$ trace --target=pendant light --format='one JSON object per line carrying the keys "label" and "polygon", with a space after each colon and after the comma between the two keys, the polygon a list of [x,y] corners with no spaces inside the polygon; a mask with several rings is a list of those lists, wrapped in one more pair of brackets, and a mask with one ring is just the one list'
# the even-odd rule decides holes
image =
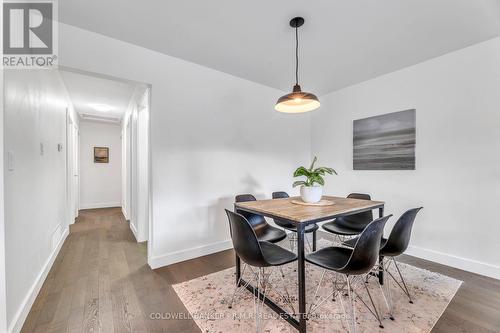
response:
{"label": "pendant light", "polygon": [[295,17],[290,22],[290,26],[295,29],[296,44],[295,53],[296,60],[295,73],[295,78],[296,80],[292,92],[279,98],[275,106],[275,110],[286,113],[297,113],[308,112],[317,109],[320,105],[318,98],[314,94],[306,92],[302,92],[300,85],[298,83],[298,28],[304,24],[304,19],[301,17]]}

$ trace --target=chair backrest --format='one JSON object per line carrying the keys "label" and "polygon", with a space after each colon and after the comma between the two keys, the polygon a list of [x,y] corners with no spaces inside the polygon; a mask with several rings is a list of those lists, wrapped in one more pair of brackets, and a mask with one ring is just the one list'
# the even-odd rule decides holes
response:
{"label": "chair backrest", "polygon": [[[253,228],[256,229],[267,226],[268,224],[264,217],[261,215],[248,212],[239,210],[236,210],[236,212],[244,216],[248,221]],[[235,202],[241,202],[256,201],[256,198],[251,194],[240,194],[242,195],[237,195],[235,198]]]}
{"label": "chair backrest", "polygon": [[401,216],[395,224],[389,236],[387,241],[382,250],[382,252],[392,256],[396,256],[401,254],[405,252],[408,246],[410,241],[412,228],[417,214],[423,207],[419,207],[408,210]]}
{"label": "chair backrest", "polygon": [[[365,228],[367,224],[373,221],[373,214],[371,210],[367,211],[342,217],[336,218],[336,224],[361,231]],[[347,196],[347,198],[365,200],[371,200],[371,196],[367,194],[357,193],[352,193]]]}
{"label": "chair backrest", "polygon": [[261,267],[266,262],[263,256],[261,248],[256,235],[252,227],[246,218],[242,215],[226,209],[226,213],[228,217],[231,232],[231,236],[234,249],[238,256],[246,263],[252,266]]}
{"label": "chair backrest", "polygon": [[277,192],[273,192],[272,194],[272,198],[275,199],[289,198],[289,197],[288,193],[287,193],[283,191],[279,191]]}
{"label": "chair backrest", "polygon": [[[284,220],[275,218],[273,220],[277,225],[282,227],[285,228],[294,228],[294,226],[291,222]],[[283,191],[279,191],[277,192],[273,192],[272,194],[272,198],[274,199],[278,199],[289,198],[289,194]]]}
{"label": "chair backrest", "polygon": [[375,264],[379,255],[380,246],[384,228],[387,221],[392,215],[388,215],[377,219],[368,224],[359,237],[354,247],[350,258],[347,263],[339,272],[346,274],[350,274],[357,275],[369,272]]}

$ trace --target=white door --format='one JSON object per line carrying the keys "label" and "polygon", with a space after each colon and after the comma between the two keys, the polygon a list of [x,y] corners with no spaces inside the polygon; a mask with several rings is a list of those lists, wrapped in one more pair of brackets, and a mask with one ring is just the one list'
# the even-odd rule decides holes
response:
{"label": "white door", "polygon": [[73,133],[74,137],[73,142],[73,152],[74,150],[73,159],[73,181],[74,209],[74,213],[75,219],[79,214],[79,196],[80,198],[79,191],[79,154],[79,130],[75,123],[73,125]]}
{"label": "white door", "polygon": [[67,143],[66,141],[67,149],[67,186],[69,221],[69,223],[74,223],[75,219],[78,215],[79,190],[78,175],[78,128],[71,118],[68,113],[67,118]]}

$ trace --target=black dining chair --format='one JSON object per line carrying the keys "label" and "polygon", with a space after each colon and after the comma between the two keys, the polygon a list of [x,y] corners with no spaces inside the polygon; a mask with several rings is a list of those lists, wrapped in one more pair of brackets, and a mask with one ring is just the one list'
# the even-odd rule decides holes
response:
{"label": "black dining chair", "polygon": [[[251,277],[246,283],[242,291],[253,282],[254,296],[256,292],[255,287],[260,288],[263,295],[262,304],[259,306],[260,301],[258,296],[256,302],[254,299],[255,314],[257,331],[259,331],[260,321],[259,309],[263,306],[268,290],[272,288],[286,304],[291,307],[293,314],[296,311],[291,303],[291,299],[284,280],[284,274],[282,266],[293,262],[297,260],[297,255],[290,251],[272,243],[265,241],[259,241],[253,226],[243,215],[225,209],[229,221],[231,238],[235,252],[251,271]],[[282,296],[277,289],[272,287],[269,282],[272,271],[266,273],[265,269],[271,269],[276,267],[280,270],[280,274],[276,274],[281,278],[281,282],[287,297]],[[231,308],[237,293],[238,287],[230,299],[228,307]],[[237,285],[239,286],[244,273],[243,271]],[[257,267],[257,273],[252,269]]]}
{"label": "black dining chair", "polygon": [[[359,235],[370,222],[373,221],[373,214],[371,210],[370,211],[362,212],[355,214],[342,217],[339,217],[332,221],[323,224],[322,227],[324,230],[337,236],[340,242],[343,242],[347,237]],[[371,200],[371,196],[367,194],[357,193],[351,193],[346,197],[350,199]]]}
{"label": "black dining chair", "polygon": [[[379,254],[382,259],[381,262],[384,263],[381,267],[386,274],[386,276],[390,276],[394,282],[398,285],[408,298],[409,303],[413,303],[411,295],[396,260],[396,257],[402,254],[407,250],[410,241],[412,228],[417,214],[423,207],[419,207],[408,210],[402,214],[395,224],[388,238],[383,238],[381,242],[381,246]],[[387,291],[383,293],[386,304],[389,310],[390,319],[394,320],[393,311],[393,306],[389,282],[384,284]],[[401,282],[398,281],[389,269],[392,263],[395,267],[396,271],[400,278]],[[351,247],[355,246],[357,238],[344,242],[344,245]],[[385,262],[383,258],[387,258],[390,260]]]}
{"label": "black dining chair", "polygon": [[[288,221],[282,219],[278,219],[274,218],[275,224],[287,230],[293,232],[289,238],[290,248],[293,252],[297,243],[297,230],[296,226],[292,223]],[[273,192],[271,197],[274,199],[280,199],[289,198],[289,195],[283,191]],[[313,233],[319,229],[318,224],[310,224],[305,227],[305,234]],[[315,249],[311,245],[307,237],[305,237],[311,252]],[[313,239],[313,243],[315,242]]]}
{"label": "black dining chair", "polygon": [[[287,237],[286,232],[281,229],[271,226],[262,215],[260,215],[240,210],[236,210],[236,212],[244,216],[248,221],[254,230],[260,242],[261,241],[266,241],[274,243],[280,242]],[[235,200],[236,203],[241,202],[256,201],[256,199],[253,195],[249,194],[236,195]]]}
{"label": "black dining chair", "polygon": [[[342,293],[346,286],[352,314],[348,317],[341,294],[340,299],[345,318],[352,318],[352,324],[347,323],[350,330],[356,331],[355,299],[360,298],[361,302],[373,315],[378,320],[380,328],[383,328],[382,321],[369,290],[364,281],[371,272],[377,261],[382,237],[385,224],[392,215],[388,215],[377,219],[368,224],[361,233],[356,242],[354,248],[338,247],[336,246],[324,248],[305,256],[305,260],[310,263],[323,268],[324,270],[314,296],[315,301],[322,282],[327,271],[332,271],[343,276],[345,281],[339,285],[337,274],[334,283],[334,291],[329,295],[321,300],[315,302],[309,307],[308,315],[314,311],[328,298]],[[371,309],[354,288],[358,284],[363,286],[366,291],[372,305]]]}

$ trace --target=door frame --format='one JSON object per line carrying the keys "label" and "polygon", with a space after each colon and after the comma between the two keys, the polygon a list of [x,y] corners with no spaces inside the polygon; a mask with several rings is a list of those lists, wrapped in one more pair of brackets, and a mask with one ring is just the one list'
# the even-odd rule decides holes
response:
{"label": "door frame", "polygon": [[[151,116],[153,111],[152,104],[152,84],[145,82],[137,81],[113,76],[101,73],[78,69],[62,65],[58,65],[60,71],[61,70],[75,73],[94,77],[108,79],[136,85],[144,87],[147,93],[148,125],[147,123],[148,133],[147,143],[148,149],[147,155],[148,173],[147,191],[148,195],[148,231],[147,254],[148,264],[153,256],[153,216],[152,211],[153,207],[152,184],[153,173],[151,152],[152,150],[151,141]],[[130,219],[133,212],[127,211],[128,217]],[[129,209],[131,209],[131,202],[127,204]],[[126,190],[122,186],[122,191]],[[122,208],[124,204],[122,199]],[[123,169],[122,171],[122,178],[123,176]]]}
{"label": "door frame", "polygon": [[66,185],[68,205],[68,220],[69,224],[73,224],[78,216],[79,208],[79,128],[77,122],[72,118],[68,107],[66,107]]}

